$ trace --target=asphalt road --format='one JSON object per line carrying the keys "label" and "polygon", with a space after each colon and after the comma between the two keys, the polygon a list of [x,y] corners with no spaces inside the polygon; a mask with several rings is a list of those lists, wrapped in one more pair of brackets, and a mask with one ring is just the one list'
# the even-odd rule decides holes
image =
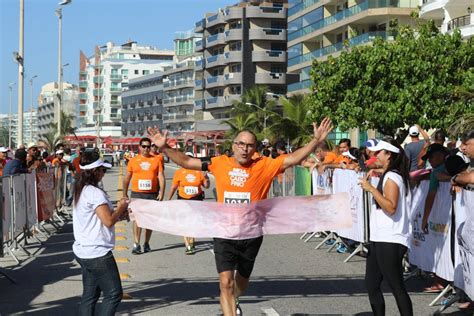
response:
{"label": "asphalt road", "polygon": [[[244,315],[370,315],[370,307],[364,284],[365,259],[356,255],[349,263],[342,263],[347,256],[323,249],[313,250],[319,239],[314,239],[305,244],[296,234],[295,235],[266,236],[255,266],[249,289],[241,299]],[[120,271],[125,292],[131,297],[122,301],[119,310],[119,314],[162,315],[217,315],[220,311],[218,300],[219,292],[211,241],[203,239],[197,241],[198,252],[191,256],[185,256],[182,237],[154,232],[151,241],[152,252],[140,255],[131,255],[132,242],[131,223],[117,224],[117,248],[114,252]],[[82,290],[80,267],[74,260],[71,248],[73,242],[72,225],[68,222],[59,232],[54,234],[41,247],[32,242],[27,248],[34,254],[30,258],[18,252],[19,257],[24,261],[17,267],[10,257],[0,258],[0,267],[16,280],[18,284],[12,284],[0,275],[0,315],[20,314],[47,315],[75,315]],[[407,284],[414,307],[415,315],[432,315],[437,308],[427,306],[436,295],[422,293],[421,289],[431,283],[428,279],[411,278]],[[115,167],[105,175],[104,186],[113,201],[123,194],[117,189],[121,179],[119,168]],[[385,287],[387,315],[398,315],[396,304],[387,287]],[[174,168],[168,164],[166,171],[168,189]],[[446,314],[463,315],[453,307],[447,310]],[[206,193],[206,198],[213,199],[212,187]]]}

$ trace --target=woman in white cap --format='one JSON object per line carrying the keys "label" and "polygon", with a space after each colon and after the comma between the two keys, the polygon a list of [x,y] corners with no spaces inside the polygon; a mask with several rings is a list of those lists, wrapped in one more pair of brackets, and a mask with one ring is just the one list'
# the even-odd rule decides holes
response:
{"label": "woman in white cap", "polygon": [[409,210],[408,203],[410,199],[409,176],[409,161],[400,145],[392,138],[384,138],[376,146],[367,148],[375,152],[378,161],[383,167],[384,171],[377,187],[372,186],[366,177],[360,181],[362,188],[373,195],[376,208],[370,213],[370,241],[366,267],[366,275],[365,279],[371,305],[374,315],[385,315],[385,304],[381,286],[382,280],[385,279],[388,283],[396,300],[400,315],[413,315],[412,303],[404,284],[402,260],[407,250],[409,237]]}
{"label": "woman in white cap", "polygon": [[115,223],[127,217],[128,201],[124,199],[119,201],[115,210],[106,193],[102,190],[98,186],[106,171],[111,165],[101,160],[98,152],[84,152],[81,156],[80,166],[81,172],[75,184],[73,212],[73,228],[75,241],[73,245],[73,251],[77,262],[81,265],[83,281],[83,293],[79,310],[79,315],[94,315],[96,304],[102,291],[104,295],[100,311],[96,314],[103,315],[114,315],[117,308],[122,298],[123,293],[118,270],[112,251],[115,245],[115,238],[114,227]]}

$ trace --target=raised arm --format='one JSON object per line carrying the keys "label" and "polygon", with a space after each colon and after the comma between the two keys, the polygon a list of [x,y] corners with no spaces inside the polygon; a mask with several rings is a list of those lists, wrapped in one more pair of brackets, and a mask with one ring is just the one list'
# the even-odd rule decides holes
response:
{"label": "raised arm", "polygon": [[164,154],[170,159],[177,164],[182,167],[187,169],[198,170],[202,170],[202,164],[200,159],[192,158],[177,150],[172,148],[166,143],[167,137],[168,132],[166,130],[163,134],[159,129],[148,127],[148,133],[152,141],[160,150]]}
{"label": "raised arm", "polygon": [[283,165],[284,169],[288,168],[292,166],[299,165],[310,153],[314,152],[317,146],[326,139],[327,135],[331,132],[333,128],[331,120],[327,117],[323,119],[323,120],[319,126],[313,122],[313,137],[311,141],[303,147],[290,154],[286,156]]}

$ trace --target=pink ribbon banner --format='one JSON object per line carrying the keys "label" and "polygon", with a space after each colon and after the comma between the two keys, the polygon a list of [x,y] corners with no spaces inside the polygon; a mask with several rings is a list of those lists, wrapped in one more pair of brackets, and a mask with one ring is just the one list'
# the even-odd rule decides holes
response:
{"label": "pink ribbon banner", "polygon": [[209,238],[213,237],[240,240],[272,234],[287,234],[322,231],[333,231],[339,229],[350,228],[352,224],[348,193],[339,193],[330,195],[283,197],[263,200],[246,204],[225,204],[214,202],[208,202],[184,200],[163,201],[132,199],[129,207],[132,211],[131,218],[136,221],[139,227],[174,235],[201,238]]}

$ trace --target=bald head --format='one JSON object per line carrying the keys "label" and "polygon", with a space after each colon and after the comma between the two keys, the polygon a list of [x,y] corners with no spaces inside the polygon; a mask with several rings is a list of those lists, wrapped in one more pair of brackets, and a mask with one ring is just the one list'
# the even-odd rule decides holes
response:
{"label": "bald head", "polygon": [[253,143],[255,143],[256,145],[257,139],[256,135],[252,132],[248,130],[243,130],[239,132],[234,139],[234,141],[236,141],[241,138],[241,137],[245,135],[245,138],[248,139],[248,137],[254,138],[253,139]]}

